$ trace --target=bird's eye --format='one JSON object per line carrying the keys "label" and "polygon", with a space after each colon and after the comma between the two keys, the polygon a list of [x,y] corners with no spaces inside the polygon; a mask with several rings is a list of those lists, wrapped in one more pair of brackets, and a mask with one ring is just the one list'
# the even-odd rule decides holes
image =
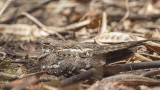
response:
{"label": "bird's eye", "polygon": [[49,45],[51,44],[49,43],[43,43],[43,44],[48,46]]}

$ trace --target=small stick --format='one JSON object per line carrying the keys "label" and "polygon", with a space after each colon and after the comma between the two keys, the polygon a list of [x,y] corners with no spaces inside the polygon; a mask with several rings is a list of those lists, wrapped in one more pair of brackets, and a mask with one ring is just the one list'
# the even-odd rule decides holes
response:
{"label": "small stick", "polygon": [[70,30],[76,30],[76,28],[82,27],[87,25],[91,23],[93,21],[91,19],[87,19],[76,23],[71,24],[67,26],[61,27],[51,26],[47,28],[54,30],[56,32],[61,33],[66,32]]}
{"label": "small stick", "polygon": [[89,78],[92,77],[97,70],[93,68],[92,68],[87,71],[77,75],[71,77],[63,80],[61,82],[61,86],[63,87],[74,83],[79,82],[81,81]]}
{"label": "small stick", "polygon": [[11,63],[17,63],[22,64],[26,64],[27,62],[23,60],[18,60],[20,61],[11,61]]}
{"label": "small stick", "polygon": [[103,34],[107,32],[109,32],[109,30],[107,28],[107,23],[108,23],[107,19],[107,15],[104,11],[103,13],[102,20],[102,25],[100,30],[98,34],[99,35]]}
{"label": "small stick", "polygon": [[153,71],[149,71],[141,74],[140,76],[149,77],[154,76],[160,74],[160,70],[151,70]]}
{"label": "small stick", "polygon": [[126,20],[129,16],[130,12],[129,5],[128,4],[129,0],[125,0],[126,12],[125,16],[120,20],[122,22]]}
{"label": "small stick", "polygon": [[40,27],[43,28],[46,26],[43,24],[37,19],[30,14],[26,12],[23,12],[20,14],[25,16],[36,24]]}
{"label": "small stick", "polygon": [[43,28],[41,29],[48,33],[53,34],[54,33],[55,34],[61,39],[65,41],[65,38],[63,36],[56,32],[52,30],[53,31],[49,31],[45,25],[43,24],[37,19],[30,14],[26,12],[24,12],[20,13],[28,18],[40,27]]}
{"label": "small stick", "polygon": [[107,66],[103,66],[104,72],[105,74],[110,75],[118,74],[118,73],[127,71],[136,70],[143,69],[156,68],[160,68],[160,60],[156,61],[152,61],[146,62],[137,63],[123,64],[119,65]]}
{"label": "small stick", "polygon": [[[54,0],[42,0],[44,1],[40,2],[34,6],[24,11],[24,12],[31,13],[41,8],[49,3],[53,1],[56,1]],[[20,14],[21,15],[16,15],[13,17],[11,17],[6,20],[2,22],[0,22],[2,24],[8,24],[15,20],[16,19],[21,18],[25,17],[24,16]]]}
{"label": "small stick", "polygon": [[134,57],[137,57],[135,58],[141,61],[152,61],[152,60],[138,53],[134,53]]}
{"label": "small stick", "polygon": [[62,87],[68,85],[79,82],[81,81],[89,78],[95,76],[96,73],[99,72],[102,67],[104,74],[111,75],[118,74],[119,72],[130,71],[132,66],[132,70],[146,69],[151,68],[160,68],[160,59],[159,61],[155,61],[145,62],[137,63],[125,64],[110,66],[105,65],[101,67],[101,68],[99,68],[95,69],[97,68],[92,68],[87,71],[71,77],[63,80],[61,81],[61,85]]}
{"label": "small stick", "polygon": [[[146,15],[139,15],[135,13],[130,13],[130,16],[129,14],[128,19],[133,21],[138,20],[148,20],[160,18],[160,14]],[[123,17],[124,17],[125,14],[121,12],[116,13],[108,12],[107,13],[108,17],[113,19],[114,20],[119,20]]]}
{"label": "small stick", "polygon": [[0,17],[2,15],[5,10],[13,0],[7,0],[4,6],[3,7],[0,11]]}

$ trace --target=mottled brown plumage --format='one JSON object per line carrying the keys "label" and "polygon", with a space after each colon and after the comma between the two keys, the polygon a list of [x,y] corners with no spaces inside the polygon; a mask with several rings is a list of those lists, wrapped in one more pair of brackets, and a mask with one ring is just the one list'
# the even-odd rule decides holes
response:
{"label": "mottled brown plumage", "polygon": [[[111,45],[107,45],[101,46],[96,44],[78,43],[63,42],[59,41],[57,41],[62,43],[57,43],[56,40],[52,40],[55,42],[51,42],[50,40],[51,46],[53,45],[53,50],[45,55],[42,55],[39,59],[39,61],[41,68],[42,69],[46,71],[50,74],[53,74],[57,76],[62,75],[67,76],[71,74],[78,73],[83,69],[88,69],[92,67],[99,67],[105,64],[107,64],[118,61],[125,58],[125,57],[130,55],[133,53],[127,48],[131,48],[140,45],[144,42],[148,41],[149,40],[135,41],[122,43]],[[58,47],[60,49],[57,49]],[[54,49],[55,47],[56,49]]]}

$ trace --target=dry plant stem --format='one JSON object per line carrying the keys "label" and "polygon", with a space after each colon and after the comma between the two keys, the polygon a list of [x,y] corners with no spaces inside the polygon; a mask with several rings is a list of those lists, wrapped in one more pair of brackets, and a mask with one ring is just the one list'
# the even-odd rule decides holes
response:
{"label": "dry plant stem", "polygon": [[145,57],[142,55],[138,53],[134,53],[134,55],[136,58],[137,59],[141,61],[152,61],[152,60],[146,57]]}
{"label": "dry plant stem", "polygon": [[24,64],[28,63],[24,60],[19,60],[21,61],[11,61],[11,63],[15,63]]}
{"label": "dry plant stem", "polygon": [[71,77],[63,80],[61,81],[61,85],[62,87],[65,86],[72,84],[77,82],[82,81],[91,77],[92,77],[97,70],[98,69],[91,68],[91,69],[87,71],[77,75]]}
{"label": "dry plant stem", "polygon": [[126,20],[128,17],[130,13],[130,11],[128,3],[129,0],[125,0],[126,12],[125,16],[120,20],[121,22]]}
{"label": "dry plant stem", "polygon": [[151,70],[153,71],[149,71],[141,74],[140,76],[149,77],[154,76],[160,74],[160,70]]}
{"label": "dry plant stem", "polygon": [[160,59],[160,56],[153,55],[142,53],[142,55],[147,56],[153,58],[155,58]]}
{"label": "dry plant stem", "polygon": [[0,11],[0,18],[1,16],[5,10],[13,0],[7,0],[5,4],[1,10]]}
{"label": "dry plant stem", "polygon": [[[125,64],[110,66],[106,65],[102,67],[103,69],[104,74],[110,75],[119,74],[117,73],[126,71],[135,70],[143,69],[154,68],[160,68],[160,60],[158,61],[145,62],[137,63]],[[71,77],[63,80],[61,82],[63,87],[64,86],[71,84],[76,83],[89,78],[94,76],[96,72],[97,73],[99,71],[99,67],[98,69],[92,68],[87,71],[77,75]]]}
{"label": "dry plant stem", "polygon": [[46,26],[43,24],[37,19],[30,14],[26,12],[23,12],[20,14],[25,16],[36,24],[40,27],[43,28]]}
{"label": "dry plant stem", "polygon": [[58,33],[59,32],[65,32],[63,31],[67,32],[65,31],[75,29],[86,25],[87,25],[91,23],[91,19],[84,20],[77,23],[74,23],[65,27],[58,27],[52,26],[54,27],[48,27],[43,24],[38,20],[32,16],[28,13],[26,12],[22,12],[22,15],[24,15],[34,22],[39,26],[45,30],[47,32],[51,34],[55,33],[57,36],[63,40],[65,40],[63,36]]}
{"label": "dry plant stem", "polygon": [[[38,4],[34,6],[29,9],[28,9],[23,12],[31,13],[43,7],[49,3],[53,1],[56,1],[54,0],[43,0],[43,1],[38,3]],[[16,15],[13,17],[11,17],[6,20],[2,22],[0,22],[0,23],[4,24],[8,24],[15,20],[15,19],[22,18],[25,16],[23,15],[19,14],[21,15]]]}
{"label": "dry plant stem", "polygon": [[110,3],[106,2],[103,2],[107,4],[106,5],[113,7],[120,8],[124,10],[126,10],[126,7],[123,5],[119,3],[115,2]]}
{"label": "dry plant stem", "polygon": [[[133,21],[136,20],[148,20],[160,18],[160,14],[146,15],[141,15],[134,13],[130,13],[130,16],[129,14],[128,19],[133,20]],[[120,20],[125,14],[120,12],[120,13],[107,12],[108,16],[113,19],[116,20]]]}
{"label": "dry plant stem", "polygon": [[63,27],[56,27],[52,26],[54,27],[48,27],[51,29],[55,30],[55,32],[59,32],[60,33],[69,31],[67,30],[72,30],[83,26],[87,25],[91,23],[91,19],[86,19],[88,20],[84,20],[77,23],[74,23],[70,25]]}
{"label": "dry plant stem", "polygon": [[102,24],[101,29],[98,34],[99,35],[106,33],[104,32],[109,32],[107,29],[107,19],[106,21],[107,17],[107,16],[105,12],[103,12],[102,20]]}
{"label": "dry plant stem", "polygon": [[53,33],[57,35],[57,36],[63,40],[65,40],[63,36],[58,33],[53,31],[51,32],[47,29],[48,28],[37,19],[28,13],[26,12],[24,12],[20,13],[28,18],[40,27],[43,28],[41,29],[48,33],[53,34]]}
{"label": "dry plant stem", "polygon": [[63,28],[63,30],[67,29],[68,30],[73,29],[87,25],[91,23],[91,19],[86,19],[88,20],[81,21],[77,23],[72,24]]}
{"label": "dry plant stem", "polygon": [[125,64],[117,65],[109,66],[105,66],[103,67],[104,71],[104,73],[109,75],[118,74],[120,72],[122,72],[134,70],[144,69],[155,68],[160,68],[160,60],[156,61],[151,61],[147,62],[135,63]]}

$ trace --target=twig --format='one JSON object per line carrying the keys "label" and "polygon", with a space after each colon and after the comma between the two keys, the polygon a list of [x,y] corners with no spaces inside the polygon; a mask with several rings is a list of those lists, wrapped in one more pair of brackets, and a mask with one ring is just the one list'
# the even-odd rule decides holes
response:
{"label": "twig", "polygon": [[43,28],[45,28],[45,25],[43,24],[37,19],[30,14],[26,12],[23,12],[20,14],[25,16],[36,24],[40,27]]}
{"label": "twig", "polygon": [[134,53],[134,55],[136,58],[137,59],[141,61],[152,61],[152,60],[138,53]]}
{"label": "twig", "polygon": [[[146,15],[141,15],[134,13],[130,13],[130,16],[129,14],[128,19],[133,20],[133,21],[136,20],[148,20],[160,18],[160,14]],[[121,12],[116,13],[118,12],[107,12],[107,13],[110,19],[111,18],[114,20],[120,20],[125,14]]]}
{"label": "twig", "polygon": [[102,67],[104,68],[104,73],[110,75],[119,74],[117,73],[126,71],[135,70],[143,69],[156,68],[160,68],[160,60],[156,61],[152,61],[146,62],[137,63],[125,64],[110,66],[106,66]]}
{"label": "twig", "polygon": [[73,29],[87,25],[91,23],[91,19],[86,19],[88,20],[81,21],[77,23],[72,24],[61,29],[63,30],[67,29],[68,30]]}
{"label": "twig", "polygon": [[102,20],[102,24],[101,29],[99,33],[99,35],[100,35],[106,32],[109,32],[109,30],[107,30],[107,16],[105,12],[103,12]]}
{"label": "twig", "polygon": [[11,61],[11,63],[17,63],[22,64],[26,64],[28,63],[24,60],[21,60],[17,61]]}
{"label": "twig", "polygon": [[153,71],[149,71],[141,74],[140,76],[150,77],[153,76],[160,74],[160,70],[151,70]]}
{"label": "twig", "polygon": [[[54,0],[44,0],[46,1],[42,0],[44,1],[38,3],[38,4],[34,6],[29,9],[28,9],[23,12],[31,13],[43,7],[49,3],[53,1],[56,1]],[[0,22],[0,23],[4,24],[8,24],[15,20],[15,19],[22,18],[25,16],[23,15],[19,14],[21,15],[16,15],[13,17],[11,17],[6,20],[2,22]]]}
{"label": "twig", "polygon": [[5,4],[1,10],[0,11],[0,18],[1,16],[5,10],[13,0],[7,0]]}
{"label": "twig", "polygon": [[107,2],[104,0],[103,1],[104,3],[109,6],[113,7],[120,8],[124,10],[127,8],[124,6],[124,4],[120,4],[119,2],[113,1],[114,2],[111,1]]}
{"label": "twig", "polygon": [[137,63],[125,64],[110,66],[104,65],[103,67],[99,68],[92,68],[89,70],[80,74],[73,76],[69,78],[65,79],[61,81],[61,85],[64,86],[71,84],[76,83],[83,80],[87,79],[94,76],[97,72],[102,71],[99,69],[103,69],[103,73],[107,75],[112,75],[120,73],[118,72],[130,71],[132,67],[132,70],[146,69],[151,68],[160,68],[160,60],[158,61],[145,62]]}
{"label": "twig", "polygon": [[58,27],[52,26],[54,27],[48,27],[51,29],[55,30],[55,32],[62,33],[63,32],[67,32],[68,30],[72,30],[86,25],[90,24],[92,20],[90,19],[86,19],[88,20],[84,20],[77,23],[74,23],[64,27]]}
{"label": "twig", "polygon": [[92,69],[89,70],[80,74],[73,76],[69,78],[65,79],[61,81],[61,85],[62,87],[65,86],[78,82],[86,79],[92,77],[97,70],[97,69],[92,68]]}
{"label": "twig", "polygon": [[141,54],[141,55],[152,58],[160,59],[160,56],[152,55],[144,53]]}
{"label": "twig", "polygon": [[48,33],[53,34],[54,33],[55,34],[61,39],[65,41],[65,38],[61,35],[59,33],[52,31],[52,32],[46,28],[48,27],[43,24],[37,19],[28,13],[26,12],[24,12],[20,13],[28,18],[40,27],[43,28],[41,29]]}
{"label": "twig", "polygon": [[129,17],[130,11],[128,3],[129,0],[125,0],[126,12],[125,16],[120,20],[121,22],[125,20]]}

